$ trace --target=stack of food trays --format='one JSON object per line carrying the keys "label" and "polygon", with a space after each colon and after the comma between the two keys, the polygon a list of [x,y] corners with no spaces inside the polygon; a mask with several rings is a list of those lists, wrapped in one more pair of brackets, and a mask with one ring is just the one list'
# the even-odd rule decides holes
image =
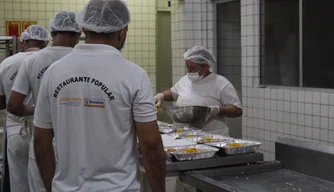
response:
{"label": "stack of food trays", "polygon": [[217,152],[221,152],[226,155],[236,155],[255,152],[261,145],[262,143],[254,141],[240,139],[236,139],[220,135],[206,133],[197,128],[185,126],[181,127],[166,123],[162,122],[158,122],[160,132],[166,134],[171,137],[175,139],[185,139],[189,141],[197,144],[178,146],[169,147],[165,147],[165,151],[168,157],[171,158],[175,157],[175,159],[180,161],[191,160],[205,159],[214,157]]}
{"label": "stack of food trays", "polygon": [[205,159],[214,157],[215,155],[219,150],[218,148],[212,147],[211,146],[198,144],[199,145],[190,145],[186,146],[174,147],[165,148],[165,152],[169,158],[176,157],[174,158],[180,161],[193,160]]}
{"label": "stack of food trays", "polygon": [[261,145],[262,143],[254,141],[239,139],[235,139],[233,140],[220,142],[216,142],[206,143],[206,145],[207,145],[219,148],[222,151],[226,154],[229,155],[237,155],[242,154],[255,152]]}

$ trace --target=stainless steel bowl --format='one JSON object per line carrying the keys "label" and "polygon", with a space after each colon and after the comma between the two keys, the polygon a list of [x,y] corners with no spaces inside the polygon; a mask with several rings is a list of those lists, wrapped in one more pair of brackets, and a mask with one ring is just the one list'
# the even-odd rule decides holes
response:
{"label": "stainless steel bowl", "polygon": [[197,106],[167,106],[166,109],[167,113],[171,120],[172,120],[177,123],[188,124],[196,124],[204,122],[207,117],[209,114],[211,109],[209,107]]}

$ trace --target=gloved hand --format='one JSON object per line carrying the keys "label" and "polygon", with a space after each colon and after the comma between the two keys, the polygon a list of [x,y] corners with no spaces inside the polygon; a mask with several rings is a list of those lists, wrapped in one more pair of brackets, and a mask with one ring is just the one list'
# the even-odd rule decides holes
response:
{"label": "gloved hand", "polygon": [[156,107],[160,107],[161,104],[164,99],[164,94],[162,93],[158,93],[158,94],[154,96]]}
{"label": "gloved hand", "polygon": [[210,110],[211,109],[209,114],[205,120],[206,121],[207,121],[212,118],[218,115],[220,111],[220,107],[218,106],[209,106]]}

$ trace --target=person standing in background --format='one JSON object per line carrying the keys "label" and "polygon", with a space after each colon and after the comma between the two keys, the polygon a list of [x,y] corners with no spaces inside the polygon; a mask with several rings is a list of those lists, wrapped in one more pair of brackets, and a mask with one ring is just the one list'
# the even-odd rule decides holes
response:
{"label": "person standing in background", "polygon": [[[70,53],[78,42],[81,35],[81,30],[78,26],[75,20],[75,13],[70,11],[62,11],[57,14],[54,17],[50,22],[50,29],[53,40],[52,46],[50,46],[40,51],[24,61],[20,68],[13,86],[12,91],[8,104],[8,111],[17,116],[34,115],[34,108],[30,105],[25,105],[24,100],[30,92],[32,93],[33,103],[36,103],[41,81],[44,74],[52,63],[64,57]],[[43,192],[45,189],[36,163],[33,145],[33,135],[30,144],[28,172],[30,191],[35,192]]]}
{"label": "person standing in background", "polygon": [[[8,164],[9,171],[10,187],[11,192],[29,192],[28,171],[29,147],[29,142],[28,135],[31,128],[33,116],[27,116],[19,117],[7,112],[6,113],[6,123],[5,125],[7,141],[7,149],[5,154],[7,154]],[[7,104],[9,99],[12,87],[20,66],[26,58],[30,57],[37,51],[46,47],[51,38],[51,37],[45,28],[39,25],[30,25],[21,35],[20,40],[23,51],[5,59],[0,66],[0,110],[6,109]],[[29,93],[22,103],[31,106],[33,103],[31,93]]]}
{"label": "person standing in background", "polygon": [[[130,21],[130,13],[123,0],[93,0],[88,2],[83,11],[77,14],[76,20],[86,36],[85,44],[80,44],[75,47],[72,53],[50,66],[43,79],[38,97],[34,119],[35,130],[34,141],[36,157],[47,191],[60,192],[68,191],[87,192],[93,191],[140,192],[138,157],[137,134],[145,168],[153,192],[165,192],[165,155],[157,123],[157,111],[155,107],[152,88],[147,72],[136,64],[125,59],[120,52],[124,47]],[[52,150],[52,137],[56,139],[56,154]],[[55,156],[58,162],[54,162]]]}

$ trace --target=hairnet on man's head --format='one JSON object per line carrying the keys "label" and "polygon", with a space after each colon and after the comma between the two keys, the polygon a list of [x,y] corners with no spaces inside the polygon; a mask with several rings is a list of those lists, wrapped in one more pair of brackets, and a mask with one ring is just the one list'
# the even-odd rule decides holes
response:
{"label": "hairnet on man's head", "polygon": [[80,33],[81,31],[81,30],[76,22],[75,18],[76,14],[74,12],[70,11],[61,11],[55,15],[53,19],[50,20],[50,25],[49,25],[51,33],[52,32],[56,31],[63,32],[73,32]]}
{"label": "hairnet on man's head", "polygon": [[98,33],[110,33],[119,31],[123,29],[129,25],[130,21],[130,13],[128,8],[124,1],[120,0],[90,0],[86,6],[85,6],[84,10],[77,14],[76,19],[79,26],[80,27],[88,31],[92,31]]}
{"label": "hairnet on man's head", "polygon": [[203,65],[207,64],[211,67],[212,67],[216,64],[216,60],[212,52],[205,48],[201,46],[195,46],[190,49],[184,54],[184,58],[185,60],[189,60],[197,64],[199,64]]}
{"label": "hairnet on man's head", "polygon": [[52,39],[48,32],[43,26],[37,25],[31,25],[21,34],[20,41],[23,42],[25,40],[33,40],[46,41],[50,41]]}

